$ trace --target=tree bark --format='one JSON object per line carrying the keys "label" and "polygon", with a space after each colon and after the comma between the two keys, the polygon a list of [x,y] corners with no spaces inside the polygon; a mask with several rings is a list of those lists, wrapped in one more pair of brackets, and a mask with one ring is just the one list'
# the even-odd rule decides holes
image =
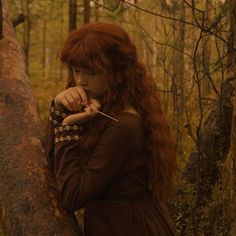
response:
{"label": "tree bark", "polygon": [[[232,180],[231,191],[231,220],[232,218],[231,227],[231,235],[236,235],[236,95],[234,95],[233,104],[233,114],[232,118],[231,139],[231,149],[230,149],[232,160]],[[234,83],[235,88],[236,90],[236,83]]]}
{"label": "tree bark", "polygon": [[4,37],[0,42],[0,145],[0,204],[1,220],[6,236],[29,235],[82,235],[75,216],[63,210],[59,201],[59,194],[55,186],[55,180],[49,170],[43,150],[42,143],[43,133],[38,114],[38,105],[32,93],[27,75],[25,71],[25,67],[22,49],[16,40],[13,26],[10,23],[10,19],[8,15],[8,8],[6,0],[2,0],[3,12],[3,29]]}
{"label": "tree bark", "polygon": [[232,9],[230,13],[230,27],[228,40],[230,45],[232,46],[228,47],[227,64],[227,74],[236,74],[236,51],[235,53],[236,44],[235,39],[236,41],[236,25],[235,27],[236,21],[236,0],[230,0],[229,3],[229,9]]}
{"label": "tree bark", "polygon": [[77,21],[75,20],[77,20],[76,16],[77,8],[77,0],[69,0],[69,31],[71,31],[75,29],[76,29],[77,25]]}
{"label": "tree bark", "polygon": [[[203,88],[202,93],[203,91],[203,95],[205,98],[208,94],[209,96],[210,88],[211,88],[209,79],[210,73],[210,67],[211,49],[211,39],[210,35],[206,35],[202,40],[202,45],[203,51],[202,58],[203,76]],[[207,25],[209,25],[211,21],[213,8],[212,5],[212,0],[207,0],[206,3],[206,11],[205,9],[206,15],[206,21]]]}
{"label": "tree bark", "polygon": [[[200,203],[202,205],[211,197],[212,189],[217,182],[219,178],[220,168],[220,164],[225,161],[229,151],[230,146],[231,124],[231,120],[233,108],[232,100],[234,89],[234,77],[226,79],[223,86],[222,96],[217,103],[215,109],[213,109],[204,124],[202,128],[202,132],[200,134],[201,138],[200,139],[199,147],[194,149],[190,156],[189,161],[185,169],[184,174],[185,179],[190,183],[194,184],[196,181],[196,172],[197,160],[200,154],[200,175],[199,196],[201,196]],[[199,149],[201,153],[198,152]]]}
{"label": "tree bark", "polygon": [[95,13],[94,12],[95,16],[95,22],[98,22],[100,18],[99,14],[100,8],[101,7],[97,4],[95,4],[95,11],[94,9]]}
{"label": "tree bark", "polygon": [[2,31],[3,27],[3,23],[2,12],[2,1],[0,0],[0,41],[3,37],[3,29]]}
{"label": "tree bark", "polygon": [[[174,118],[174,122],[176,129],[176,143],[178,155],[179,155],[182,161],[184,158],[183,156],[184,154],[182,146],[183,130],[182,131],[183,123],[184,100],[184,56],[183,52],[185,48],[185,24],[181,22],[174,22],[174,29],[176,38],[175,41],[176,48],[180,49],[178,50],[174,50],[173,57],[173,87],[172,85],[173,91],[173,104],[175,117]],[[179,8],[172,14],[176,14],[175,12],[179,12],[180,14],[180,19],[184,21],[186,16],[185,2],[179,0],[177,1]]]}
{"label": "tree bark", "polygon": [[[214,109],[210,113],[201,130],[199,141],[199,147],[195,147],[190,155],[189,160],[183,172],[183,184],[177,191],[176,198],[179,203],[174,207],[179,217],[178,222],[178,226],[181,231],[180,235],[192,235],[198,235],[197,232],[201,227],[204,231],[204,235],[216,235],[212,226],[212,224],[222,224],[221,212],[222,208],[218,205],[214,210],[211,205],[212,199],[212,193],[215,186],[221,176],[222,166],[223,162],[226,160],[230,147],[231,125],[231,120],[233,108],[232,99],[235,89],[234,91],[235,77],[225,79],[223,86],[222,96],[217,103]],[[192,196],[196,195],[197,190],[199,198],[196,200]],[[203,222],[202,217],[206,220],[206,213],[209,217],[209,220]],[[210,215],[215,214],[214,216],[210,217]],[[221,194],[225,194],[223,190]]]}
{"label": "tree bark", "polygon": [[19,15],[14,19],[12,24],[13,24],[14,27],[18,26],[20,24],[25,21],[25,16],[22,14]]}
{"label": "tree bark", "polygon": [[42,28],[42,58],[43,72],[43,76],[45,80],[47,80],[46,71],[46,46],[47,48],[46,43],[46,38],[47,24],[47,20],[45,19],[43,19]]}
{"label": "tree bark", "polygon": [[[61,11],[60,26],[60,38],[61,44],[64,40],[64,33],[65,25],[64,21],[65,23],[64,8],[64,1],[61,1],[60,6]],[[60,63],[59,74],[59,81],[62,81],[63,79],[63,65],[64,64]]]}
{"label": "tree bark", "polygon": [[29,61],[30,45],[30,39],[31,23],[31,13],[29,5],[30,4],[29,0],[26,0],[25,4],[26,4],[25,8],[26,20],[24,22],[24,46],[25,56],[26,72],[29,73]]}
{"label": "tree bark", "polygon": [[[232,131],[231,140],[231,153],[232,163],[232,173],[231,200],[231,220],[232,218],[231,227],[231,235],[235,235],[236,233],[236,94],[234,94],[233,103],[233,111],[232,122],[231,133]],[[230,1],[231,7],[228,9],[232,9],[230,13],[230,27],[229,42],[231,46],[231,47],[228,48],[228,53],[227,58],[228,62],[227,73],[235,77],[236,77],[236,51],[232,49],[236,47],[236,0],[232,0]],[[234,84],[235,90],[236,88],[236,81]]]}

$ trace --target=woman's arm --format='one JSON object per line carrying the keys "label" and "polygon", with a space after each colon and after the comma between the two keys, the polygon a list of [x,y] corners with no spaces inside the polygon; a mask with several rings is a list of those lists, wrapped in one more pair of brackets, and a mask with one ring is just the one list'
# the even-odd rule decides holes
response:
{"label": "woman's arm", "polygon": [[64,111],[57,109],[59,108],[55,106],[54,100],[53,99],[50,103],[50,113],[46,128],[45,143],[45,148],[47,160],[49,165],[52,170],[54,169],[54,156],[53,151],[54,153],[55,132],[55,128],[56,129],[61,126],[62,123],[64,119],[65,118],[72,113],[65,110],[62,110]]}
{"label": "woman's arm", "polygon": [[[85,108],[84,113],[82,110],[76,113],[72,113],[59,104],[53,99],[50,104],[50,114],[46,129],[45,146],[47,160],[52,170],[54,170],[54,144],[65,140],[72,141],[78,141],[81,133],[82,129],[82,124],[90,120],[98,113],[91,110],[90,107]],[[98,110],[101,106],[99,102],[95,99],[90,99],[91,106],[92,106]]]}
{"label": "woman's arm", "polygon": [[[125,161],[128,153],[128,145],[132,136],[128,125],[121,120],[118,122],[111,121],[101,136],[91,155],[86,159],[86,163],[82,166],[78,147],[75,140],[68,140],[55,143],[54,155],[55,159],[55,169],[58,186],[61,193],[61,199],[64,208],[69,211],[74,211],[81,208],[102,194],[107,187],[111,184],[114,178],[118,173]],[[71,135],[64,130],[61,137],[65,137]]]}

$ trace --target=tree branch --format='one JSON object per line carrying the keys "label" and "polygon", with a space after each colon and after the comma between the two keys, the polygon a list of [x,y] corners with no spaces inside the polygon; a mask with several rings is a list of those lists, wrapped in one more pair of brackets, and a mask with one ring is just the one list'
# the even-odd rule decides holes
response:
{"label": "tree branch", "polygon": [[191,58],[192,60],[192,56],[189,54],[185,52],[180,49],[173,46],[165,42],[159,42],[152,37],[143,27],[137,19],[134,14],[133,15],[129,9],[129,12],[134,19],[138,26],[147,37],[148,37],[155,43],[162,46],[166,46],[178,51]]}
{"label": "tree branch", "polygon": [[149,10],[142,8],[141,7],[137,5],[132,3],[125,0],[121,0],[121,2],[128,4],[128,5],[133,7],[137,9],[147,13],[153,15],[166,19],[174,21],[182,22],[182,23],[193,26],[201,30],[202,32],[211,34],[218,38],[222,41],[230,48],[234,51],[236,51],[236,48],[235,48],[226,40],[222,37],[220,36],[216,33],[212,31],[209,27],[207,29],[202,23],[201,25],[195,24],[191,22],[185,21],[184,20],[172,17],[163,15],[158,13],[153,12]]}
{"label": "tree branch", "polygon": [[110,11],[116,11],[114,10],[118,9],[119,6],[121,2],[121,0],[117,0],[115,4],[113,4],[115,5],[111,7],[105,6],[105,5],[93,0],[92,1],[93,3],[98,6],[106,9]]}
{"label": "tree branch", "polygon": [[15,27],[21,23],[24,22],[24,21],[26,17],[22,14],[19,15],[14,19],[12,23],[14,27]]}

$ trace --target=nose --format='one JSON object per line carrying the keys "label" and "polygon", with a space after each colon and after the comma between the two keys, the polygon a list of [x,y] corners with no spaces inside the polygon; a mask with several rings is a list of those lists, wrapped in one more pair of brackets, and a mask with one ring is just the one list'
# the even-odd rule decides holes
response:
{"label": "nose", "polygon": [[78,85],[82,86],[82,87],[87,85],[88,81],[86,77],[87,76],[85,76],[81,73],[77,74],[75,77],[76,82],[77,80]]}

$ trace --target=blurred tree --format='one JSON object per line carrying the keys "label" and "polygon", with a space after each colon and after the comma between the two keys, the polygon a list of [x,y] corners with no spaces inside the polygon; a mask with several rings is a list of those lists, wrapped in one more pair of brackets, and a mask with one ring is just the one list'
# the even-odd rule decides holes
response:
{"label": "blurred tree", "polygon": [[77,19],[76,15],[77,9],[77,0],[69,0],[69,31],[71,31],[75,29],[76,29],[77,25]]}
{"label": "blurred tree", "polygon": [[[63,10],[65,6],[64,2],[65,4],[64,0],[61,0],[60,9],[60,38],[61,44],[64,40],[64,36],[65,26],[65,21],[64,10]],[[62,63],[60,63],[59,76],[60,81],[64,80],[63,79],[63,67]]]}
{"label": "blurred tree", "polygon": [[[43,73],[43,77],[46,81],[48,79],[48,75],[49,71],[48,70],[49,58],[48,51],[49,53],[48,45],[46,37],[47,37],[47,26],[48,18],[47,20],[47,15],[46,13],[46,18],[45,16],[42,20],[42,55]],[[47,8],[44,10],[48,12],[48,8]]]}
{"label": "blurred tree", "polygon": [[86,24],[90,22],[90,0],[84,0],[84,24]]}
{"label": "blurred tree", "polygon": [[236,75],[236,54],[235,50],[236,46],[236,0],[228,0],[229,8],[230,10],[231,8],[230,17],[230,25],[228,42],[229,42],[227,58],[227,73],[230,74]]}
{"label": "blurred tree", "polygon": [[185,4],[182,0],[174,1],[175,9],[173,11],[173,15],[179,12],[180,17],[181,21],[177,21],[173,22],[175,42],[176,48],[173,53],[173,73],[172,71],[173,77],[172,85],[173,99],[174,117],[174,121],[176,129],[176,138],[177,150],[179,155],[182,160],[183,158],[183,149],[182,145],[183,133],[183,113],[185,104],[184,103],[184,55],[183,53],[185,49],[185,25],[182,21],[185,21],[186,13]]}
{"label": "blurred tree", "polygon": [[95,21],[96,22],[98,22],[100,18],[99,17],[99,13],[101,10],[99,5],[95,3],[94,9]]}

